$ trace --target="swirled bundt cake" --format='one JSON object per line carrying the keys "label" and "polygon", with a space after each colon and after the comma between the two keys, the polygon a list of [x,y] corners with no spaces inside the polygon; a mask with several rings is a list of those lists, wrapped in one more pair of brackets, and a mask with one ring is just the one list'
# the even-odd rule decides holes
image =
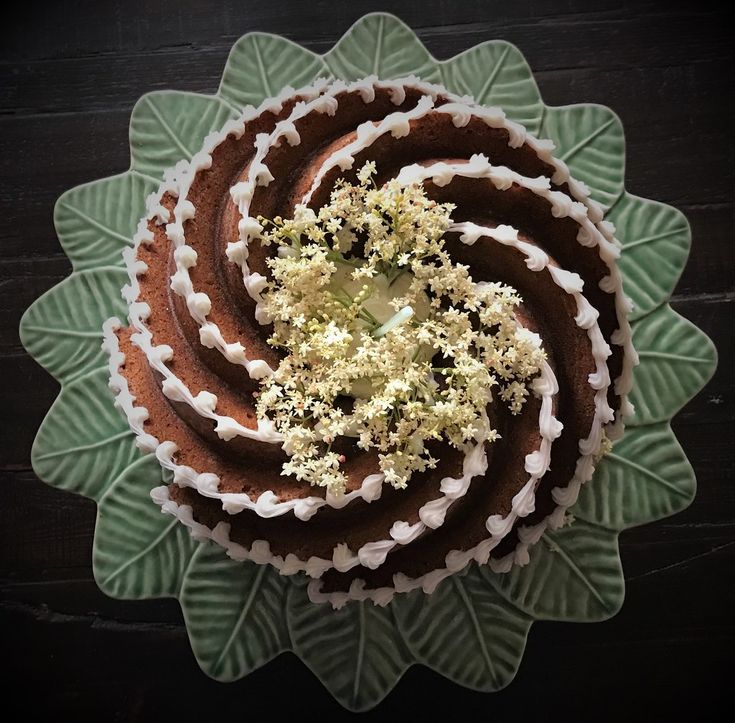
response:
{"label": "swirled bundt cake", "polygon": [[559,527],[610,441],[622,434],[635,357],[617,260],[620,248],[599,207],[553,153],[553,143],[535,139],[496,108],[487,108],[414,78],[391,81],[368,78],[354,83],[320,81],[302,90],[288,89],[207,137],[202,150],[167,173],[126,255],[129,325],[111,318],[104,326],[112,389],[143,450],[154,453],[173,481],[152,491],[153,500],[202,538],[214,539],[234,559],[272,565],[285,575],[303,572],[310,577],[309,597],[338,606],[362,598],[384,605],[396,594],[420,587],[429,594],[441,580],[474,561],[502,573],[527,562],[530,548],[548,526]]}

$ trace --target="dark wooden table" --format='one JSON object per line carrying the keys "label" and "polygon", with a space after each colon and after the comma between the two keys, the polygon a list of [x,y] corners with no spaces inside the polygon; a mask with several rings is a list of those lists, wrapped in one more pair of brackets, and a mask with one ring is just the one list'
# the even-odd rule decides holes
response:
{"label": "dark wooden table", "polygon": [[701,3],[541,0],[518,2],[395,2],[378,7],[368,2],[280,2],[132,1],[118,5],[82,0],[72,3],[15,4],[18,15],[5,25],[0,68],[0,366],[2,435],[0,439],[0,623],[7,700],[16,696],[25,710],[63,720],[194,720],[210,711],[220,719],[282,720],[309,713],[344,715],[314,677],[289,653],[235,685],[215,684],[200,673],[190,651],[178,606],[172,601],[122,602],[106,598],[95,586],[90,568],[95,503],[47,487],[34,476],[28,459],[34,434],[57,392],[57,384],[22,350],[16,328],[24,308],[71,271],[51,225],[53,202],[67,187],[124,170],[128,165],[127,124],[134,101],[144,92],[165,87],[213,93],[231,44],[251,29],[280,33],[318,52],[327,51],[356,18],[373,9],[390,9],[414,27],[431,52],[444,59],[488,38],[504,38],[518,45],[529,60],[546,103],[597,102],[611,106],[623,119],[627,138],[627,187],[632,193],[673,204],[686,213],[693,227],[693,253],[673,300],[673,307],[708,333],[720,349],[721,365],[712,383],[675,419],[674,428],[699,477],[699,494],[690,509],[674,517],[623,534],[620,541],[628,592],[622,612],[608,622],[588,626],[548,623],[534,625],[517,679],[493,697],[462,690],[423,668],[412,668],[371,719],[404,713],[429,721],[451,704],[456,719],[591,721],[705,719],[728,696],[735,641],[735,485],[735,375],[733,371],[735,275],[735,168],[732,29],[727,15]]}

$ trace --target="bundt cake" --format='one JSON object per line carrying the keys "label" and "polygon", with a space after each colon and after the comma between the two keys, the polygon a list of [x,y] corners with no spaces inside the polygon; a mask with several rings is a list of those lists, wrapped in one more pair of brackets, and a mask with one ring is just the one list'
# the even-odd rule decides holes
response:
{"label": "bundt cake", "polygon": [[112,389],[143,451],[154,453],[172,481],[151,491],[152,499],[199,538],[215,540],[233,559],[273,565],[284,575],[306,573],[311,601],[340,606],[353,599],[385,604],[396,594],[421,587],[428,594],[446,577],[474,561],[501,573],[528,562],[529,550],[547,528],[568,523],[567,511],[611,442],[622,434],[635,362],[614,232],[585,188],[553,154],[553,143],[535,139],[497,108],[488,108],[412,77],[387,82],[372,77],[351,83],[321,81],[300,90],[287,89],[206,137],[203,149],[168,172],[124,257],[130,280],[122,291],[129,308],[128,326],[112,318],[103,327]]}

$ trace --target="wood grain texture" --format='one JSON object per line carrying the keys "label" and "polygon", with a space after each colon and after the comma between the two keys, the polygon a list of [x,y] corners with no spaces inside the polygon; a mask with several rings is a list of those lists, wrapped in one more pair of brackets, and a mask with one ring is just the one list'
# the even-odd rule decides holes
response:
{"label": "wood grain texture", "polygon": [[31,472],[29,454],[35,432],[59,387],[23,350],[16,329],[25,307],[71,271],[52,229],[54,199],[73,185],[119,172],[128,167],[127,126],[134,101],[146,91],[168,88],[214,93],[230,46],[244,32],[255,30],[280,33],[316,52],[325,52],[364,12],[388,8],[413,27],[435,57],[444,59],[491,37],[515,42],[528,59],[546,103],[600,102],[613,108],[623,120],[627,142],[626,186],[631,193],[673,204],[688,216],[693,230],[692,256],[675,293],[673,307],[713,337],[722,361],[713,381],[676,418],[673,427],[697,473],[699,490],[692,507],[676,516],[623,534],[620,547],[628,585],[624,607],[613,620],[589,626],[534,624],[520,673],[510,687],[491,697],[462,690],[427,670],[414,667],[370,719],[390,719],[409,712],[418,720],[450,705],[456,719],[493,716],[493,720],[678,720],[716,710],[727,691],[725,674],[735,645],[733,568],[735,564],[735,333],[734,170],[731,25],[726,13],[704,3],[615,2],[608,0],[526,0],[515,2],[366,2],[204,1],[103,3],[81,0],[73,4],[24,5],[5,28],[0,61],[0,376],[3,406],[0,448],[0,620],[6,657],[18,695],[33,681],[43,681],[43,698],[33,697],[33,711],[63,720],[196,720],[214,709],[219,715],[276,721],[308,711],[347,717],[293,655],[285,655],[240,682],[223,687],[202,676],[190,652],[178,605],[170,600],[123,602],[104,597],[90,573],[95,503],[45,486]]}

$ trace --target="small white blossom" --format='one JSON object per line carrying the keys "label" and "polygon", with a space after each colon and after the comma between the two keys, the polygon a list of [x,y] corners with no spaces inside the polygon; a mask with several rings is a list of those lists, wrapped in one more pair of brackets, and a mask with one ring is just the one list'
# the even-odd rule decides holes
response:
{"label": "small white blossom", "polygon": [[[357,186],[339,180],[328,204],[317,211],[297,205],[293,219],[261,219],[266,243],[276,244],[279,253],[267,260],[272,276],[263,294],[263,306],[275,323],[269,343],[286,353],[272,377],[262,380],[257,405],[258,416],[268,416],[284,436],[284,448],[289,457],[281,472],[341,494],[347,485],[343,456],[331,449],[338,437],[352,436],[361,450],[378,450],[379,465],[387,482],[400,489],[407,485],[412,474],[437,466],[425,445],[430,440],[444,440],[463,450],[470,441],[491,442],[499,437],[489,424],[486,412],[494,388],[513,413],[519,412],[528,394],[527,383],[537,373],[544,356],[538,336],[520,327],[513,312],[521,300],[513,289],[500,283],[474,283],[466,266],[454,263],[444,248],[443,236],[450,225],[453,206],[431,201],[420,184],[402,188],[394,180],[380,187],[374,186],[375,164],[369,161],[359,170]],[[411,314],[402,313],[393,326],[373,316],[371,299],[381,290],[399,289],[387,302],[397,314],[410,306]],[[337,402],[348,395],[354,399],[344,410]],[[350,254],[359,241],[360,257]]]}

